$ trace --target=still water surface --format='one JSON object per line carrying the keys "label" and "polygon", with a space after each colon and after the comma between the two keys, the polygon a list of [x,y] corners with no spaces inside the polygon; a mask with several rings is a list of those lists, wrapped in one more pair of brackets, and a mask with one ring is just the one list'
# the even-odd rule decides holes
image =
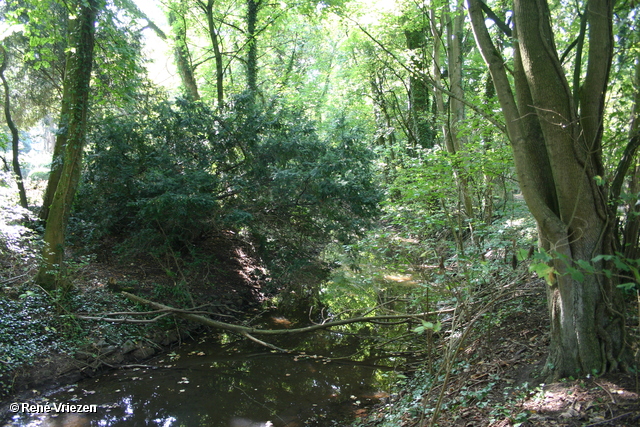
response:
{"label": "still water surface", "polygon": [[187,345],[155,361],[148,367],[122,369],[57,390],[36,403],[44,404],[63,403],[97,405],[96,413],[77,415],[17,414],[9,422],[8,426],[165,426],[257,427],[344,426],[366,412],[366,408],[385,395],[379,381],[389,369],[364,362],[350,362],[339,358],[355,353],[357,339],[324,332],[302,338],[280,340],[277,344],[286,348],[300,347],[323,353],[325,357],[308,354],[274,354],[250,343],[222,346],[211,339]]}

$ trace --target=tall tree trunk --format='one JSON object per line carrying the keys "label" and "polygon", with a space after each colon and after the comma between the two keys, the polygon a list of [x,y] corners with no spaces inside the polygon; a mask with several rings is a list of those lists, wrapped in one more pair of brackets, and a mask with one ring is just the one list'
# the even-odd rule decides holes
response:
{"label": "tall tree trunk", "polygon": [[258,19],[258,12],[262,2],[262,0],[247,0],[247,10],[246,14],[247,32],[247,40],[248,48],[246,62],[246,70],[247,88],[249,95],[250,105],[253,107],[257,93],[257,75],[258,71],[257,64],[257,52],[256,27]]}
{"label": "tall tree trunk", "polygon": [[395,148],[396,138],[393,123],[387,102],[384,95],[384,81],[382,76],[374,70],[370,78],[370,83],[373,99],[377,138],[376,139],[378,145],[385,148],[385,161],[386,165],[383,171],[385,178],[389,179],[389,174],[395,167]]}
{"label": "tall tree trunk", "polygon": [[[186,24],[184,21],[184,16],[178,16],[178,11],[171,10],[168,16],[168,22],[172,29],[174,36],[174,41],[175,45],[174,50],[175,59],[178,70],[185,92],[187,98],[196,102],[200,97],[191,61],[190,54],[187,44],[187,37]],[[181,0],[179,7],[179,12],[182,13],[186,8]]]}
{"label": "tall tree trunk", "polygon": [[468,218],[474,218],[474,207],[465,172],[464,159],[459,156],[464,144],[459,135],[459,126],[464,118],[464,93],[462,85],[462,62],[461,49],[462,27],[464,20],[464,12],[462,2],[458,1],[455,12],[448,11],[448,5],[443,12],[444,16],[439,18],[436,10],[431,10],[431,32],[434,38],[433,54],[434,58],[434,82],[442,88],[442,68],[440,60],[443,29],[438,28],[438,22],[444,22],[446,40],[448,76],[450,80],[450,91],[454,96],[449,97],[448,103],[445,103],[442,91],[436,91],[436,105],[443,124],[442,129],[444,142],[448,153],[452,155],[454,167],[452,171],[456,182],[460,201]]}
{"label": "tall tree trunk", "polygon": [[222,108],[224,104],[224,73],[221,49],[220,37],[215,25],[213,13],[214,0],[208,0],[206,4],[199,2],[206,15],[209,34],[214,52],[214,57],[216,68],[216,79],[217,101],[218,108]]}
{"label": "tall tree trunk", "polygon": [[[72,96],[71,92],[73,88],[67,81],[69,74],[73,68],[73,63],[76,59],[73,55],[72,49],[67,49],[65,64],[62,99],[60,113],[53,151],[49,176],[43,199],[42,207],[39,214],[39,218],[46,224],[62,172],[64,161],[64,154],[69,132],[69,106]],[[72,46],[74,42],[74,30],[75,20],[67,20],[69,39],[69,45]]]}
{"label": "tall tree trunk", "polygon": [[64,256],[65,231],[80,177],[87,122],[88,101],[95,39],[95,25],[99,0],[79,0],[75,6],[76,14],[70,34],[69,50],[71,54],[68,58],[64,86],[63,108],[67,114],[66,122],[64,152],[62,166],[48,216],[44,236],[43,262],[36,278],[37,282],[46,289],[53,289],[60,285],[58,274],[61,270]]}
{"label": "tall tree trunk", "polygon": [[411,126],[411,130],[408,134],[410,138],[410,144],[414,147],[432,148],[434,144],[434,137],[431,122],[429,118],[430,114],[430,94],[427,82],[425,58],[426,44],[426,32],[422,29],[418,30],[406,30],[405,33],[407,48],[413,51],[411,62],[412,72],[409,77],[409,111]]}
{"label": "tall tree trunk", "polygon": [[28,203],[19,161],[19,132],[12,118],[10,100],[10,92],[8,83],[5,77],[4,72],[7,66],[8,56],[4,47],[0,45],[1,62],[0,65],[0,79],[1,79],[4,92],[4,112],[7,124],[10,130],[12,137],[12,152],[13,158],[12,163],[16,181],[18,187],[20,204],[22,208],[27,209],[28,207]]}
{"label": "tall tree trunk", "polygon": [[555,47],[548,6],[545,0],[516,0],[514,9],[516,33],[514,68],[514,92],[507,76],[503,59],[489,36],[479,0],[468,0],[470,17],[477,43],[490,71],[506,122],[520,186],[526,202],[538,225],[540,246],[555,257],[550,264],[547,293],[551,322],[551,338],[546,374],[555,378],[604,372],[616,369],[624,349],[624,323],[619,295],[615,281],[601,274],[576,273],[580,265],[590,265],[600,273],[606,265],[594,257],[614,253],[613,214],[608,208],[605,188],[598,186],[595,177],[602,172],[601,149],[603,107],[612,55],[612,2],[608,0],[588,0],[589,38],[589,57],[579,115]]}
{"label": "tall tree trunk", "polygon": [[[627,218],[623,234],[623,248],[626,259],[637,259],[640,255],[639,241],[640,233],[640,201],[637,196],[640,191],[640,165],[636,159],[634,165],[634,172],[632,176],[628,191],[629,194],[635,195],[628,204],[627,209]],[[630,164],[635,158],[635,151],[640,143],[640,90],[636,90],[634,98],[634,108],[632,112],[629,135],[630,145],[635,147],[634,152],[625,152],[624,156],[628,158]],[[618,181],[614,180],[612,187],[612,192],[614,197],[618,197],[621,190],[624,175],[615,174]],[[636,59],[635,70],[634,87],[640,88],[640,60]]]}

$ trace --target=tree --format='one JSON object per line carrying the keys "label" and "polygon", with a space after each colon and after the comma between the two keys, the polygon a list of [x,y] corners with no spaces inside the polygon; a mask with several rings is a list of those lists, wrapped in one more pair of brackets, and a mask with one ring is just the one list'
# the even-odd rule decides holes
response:
{"label": "tree", "polygon": [[[446,2],[438,17],[437,10],[431,10],[431,32],[434,38],[433,56],[434,64],[433,79],[437,85],[442,86],[442,75],[445,68],[449,78],[451,94],[445,104],[443,91],[438,90],[435,94],[437,109],[442,123],[442,134],[447,152],[454,158],[452,170],[459,192],[459,197],[468,218],[474,218],[474,209],[464,165],[462,159],[454,157],[462,155],[464,137],[461,131],[461,125],[465,118],[463,80],[463,69],[462,46],[464,13],[462,0],[457,0],[454,11],[450,10],[450,6]],[[446,67],[441,66],[440,55],[442,42],[446,50]],[[442,23],[441,28],[437,26],[438,21]]]}
{"label": "tree", "polygon": [[19,192],[20,204],[24,209],[28,209],[28,203],[21,170],[19,162],[19,132],[12,118],[11,109],[11,97],[9,85],[5,76],[4,72],[7,66],[8,56],[5,48],[0,44],[0,78],[4,92],[4,112],[7,124],[10,130],[12,137],[13,169],[15,174]]}
{"label": "tree", "polygon": [[58,287],[58,271],[61,267],[64,255],[65,232],[72,204],[80,177],[87,122],[88,103],[95,39],[95,24],[99,8],[98,0],[85,0],[75,2],[74,7],[76,16],[71,20],[69,38],[69,53],[67,61],[61,112],[61,128],[58,137],[63,139],[62,144],[56,143],[62,153],[62,165],[58,179],[51,177],[48,186],[52,188],[53,197],[47,219],[44,237],[43,261],[35,281],[49,290]]}
{"label": "tree", "polygon": [[185,15],[183,11],[185,8],[185,1],[181,0],[179,3],[174,5],[175,10],[170,10],[168,16],[168,20],[174,34],[174,45],[175,59],[179,74],[181,78],[187,98],[191,100],[199,100],[200,97],[192,63],[191,56],[187,43],[187,27]]}
{"label": "tree", "polygon": [[[617,198],[602,181],[604,175],[602,142],[605,113],[605,101],[613,55],[613,0],[587,0],[588,47],[585,77],[572,89],[557,51],[555,35],[551,23],[551,12],[546,1],[514,0],[514,35],[513,84],[508,76],[504,58],[490,37],[483,11],[489,8],[479,0],[468,0],[469,13],[477,44],[490,71],[506,123],[520,186],[526,202],[538,225],[540,249],[553,256],[546,271],[549,284],[547,288],[548,306],[551,318],[551,340],[546,373],[555,378],[579,374],[603,373],[617,369],[625,353],[623,305],[614,275],[602,274],[603,270],[613,270],[610,259],[616,252],[615,213],[608,202]],[[582,66],[583,59],[577,54],[574,70]],[[487,15],[498,22],[501,29],[506,27],[492,12]]]}
{"label": "tree", "polygon": [[74,213],[79,222],[90,225],[94,244],[105,235],[113,236],[128,256],[140,252],[154,255],[159,260],[170,259],[172,267],[183,262],[204,261],[209,250],[202,242],[227,230],[242,230],[252,236],[252,240],[265,263],[283,280],[285,273],[314,260],[321,248],[333,241],[347,242],[363,232],[376,214],[380,194],[373,180],[373,155],[363,142],[361,133],[344,125],[337,127],[329,138],[321,139],[313,124],[296,110],[274,105],[274,111],[262,111],[251,107],[245,97],[240,96],[221,111],[213,110],[204,103],[178,100],[173,104],[162,101],[145,112],[142,108],[134,115],[107,117],[91,131],[92,144]]}
{"label": "tree", "polygon": [[214,17],[214,0],[207,0],[206,5],[203,1],[199,0],[197,2],[199,6],[205,14],[207,19],[207,27],[212,46],[214,53],[215,65],[216,85],[217,103],[219,108],[222,108],[224,101],[224,67],[221,49],[221,40],[219,27],[217,27]]}

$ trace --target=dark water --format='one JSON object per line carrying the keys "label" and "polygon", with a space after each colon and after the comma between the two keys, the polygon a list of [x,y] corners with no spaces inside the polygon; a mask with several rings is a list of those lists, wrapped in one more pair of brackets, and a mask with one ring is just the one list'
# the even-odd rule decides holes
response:
{"label": "dark water", "polygon": [[281,340],[276,345],[287,348],[303,348],[322,353],[324,357],[308,354],[275,354],[260,346],[246,342],[222,346],[211,339],[188,345],[151,363],[152,367],[121,369],[59,390],[33,403],[44,405],[63,404],[95,405],[95,413],[54,415],[17,413],[9,422],[10,426],[180,426],[245,427],[343,426],[366,412],[366,407],[385,395],[383,383],[389,371],[383,367],[377,368],[365,360],[354,362],[345,359],[357,351],[357,338],[325,333]]}

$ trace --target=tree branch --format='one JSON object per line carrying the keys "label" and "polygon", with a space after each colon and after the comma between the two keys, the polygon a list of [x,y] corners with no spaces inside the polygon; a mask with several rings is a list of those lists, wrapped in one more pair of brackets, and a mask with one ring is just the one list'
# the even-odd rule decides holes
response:
{"label": "tree branch", "polygon": [[122,292],[122,295],[135,302],[152,307],[159,310],[166,310],[172,314],[182,318],[200,323],[213,328],[226,330],[237,333],[244,336],[251,335],[289,335],[305,333],[353,323],[361,323],[385,320],[410,319],[419,319],[427,316],[453,312],[455,309],[448,309],[430,312],[400,315],[388,315],[359,317],[328,322],[299,328],[270,330],[272,329],[261,329],[221,322],[199,315],[191,314],[186,310],[175,309],[169,306],[155,302],[146,299],[127,292]]}
{"label": "tree branch", "polygon": [[508,25],[496,15],[488,5],[483,1],[481,0],[478,2],[480,7],[485,13],[488,18],[492,20],[505,35],[512,38],[512,32]]}
{"label": "tree branch", "polygon": [[417,73],[412,69],[403,63],[394,53],[389,50],[379,41],[374,37],[356,21],[350,18],[347,18],[357,25],[359,29],[363,32],[386,53],[396,61],[400,66],[413,75],[417,75],[418,78],[425,81],[436,89],[459,101],[477,113],[482,117],[486,119],[500,130],[502,133],[507,134],[507,130],[504,124],[501,123],[493,117],[485,112],[476,105],[458,96],[444,87],[438,84],[429,76],[419,73]]}
{"label": "tree branch", "polygon": [[92,316],[76,315],[75,317],[79,319],[88,320],[94,320],[105,321],[113,323],[121,323],[142,324],[146,324],[153,323],[173,313],[166,313],[155,317],[151,319],[141,319],[119,318],[113,318],[98,316]]}

